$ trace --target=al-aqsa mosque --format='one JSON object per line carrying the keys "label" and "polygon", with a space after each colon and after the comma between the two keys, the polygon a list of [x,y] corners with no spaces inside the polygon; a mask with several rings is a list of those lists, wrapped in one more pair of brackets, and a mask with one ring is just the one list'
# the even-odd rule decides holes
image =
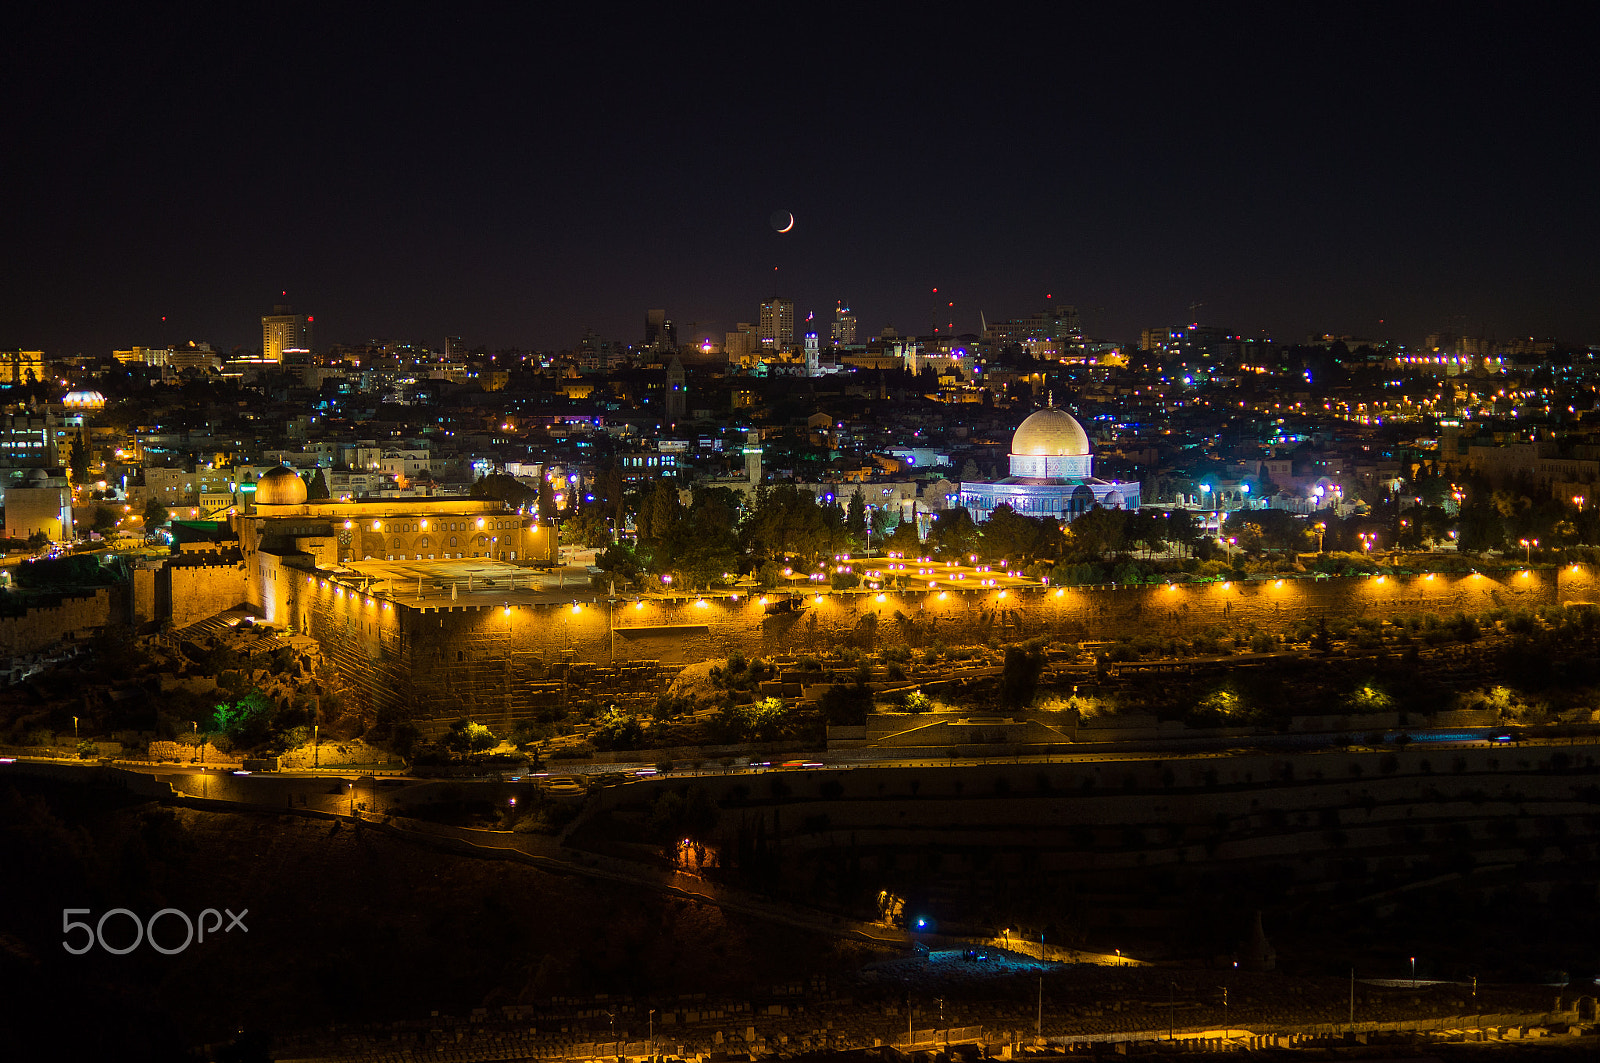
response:
{"label": "al-aqsa mosque", "polygon": [[1051,517],[1068,522],[1097,505],[1107,508],[1136,509],[1140,504],[1140,483],[1097,480],[1092,474],[1093,457],[1089,439],[1079,422],[1063,409],[1048,408],[1029,415],[1014,433],[1009,458],[1009,477],[996,481],[961,482],[960,502],[977,521],[984,521],[1002,502],[1024,517]]}

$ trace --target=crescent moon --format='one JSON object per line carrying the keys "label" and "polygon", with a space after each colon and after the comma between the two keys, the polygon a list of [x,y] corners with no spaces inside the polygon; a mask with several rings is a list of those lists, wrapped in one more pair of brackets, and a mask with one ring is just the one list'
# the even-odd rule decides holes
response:
{"label": "crescent moon", "polygon": [[789,214],[789,221],[787,226],[781,229],[777,230],[780,233],[786,233],[792,230],[795,224],[795,218],[791,211]]}

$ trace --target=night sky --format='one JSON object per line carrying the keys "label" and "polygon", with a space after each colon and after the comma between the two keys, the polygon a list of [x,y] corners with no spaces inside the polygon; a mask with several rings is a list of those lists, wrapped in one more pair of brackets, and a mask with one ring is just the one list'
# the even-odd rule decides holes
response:
{"label": "night sky", "polygon": [[[259,317],[285,288],[296,310],[316,315],[318,346],[380,337],[439,346],[447,333],[493,347],[569,348],[585,328],[637,342],[648,306],[719,337],[777,289],[825,324],[837,298],[854,305],[864,334],[926,331],[937,286],[959,331],[1059,302],[1081,305],[1089,332],[1119,340],[1196,315],[1201,321],[1292,342],[1323,330],[1417,342],[1434,329],[1600,343],[1597,90],[1587,29],[1513,6],[1494,18],[1439,5],[1353,18],[1339,5],[1261,7],[1220,20],[1206,6],[1118,6],[1114,18],[1060,5],[1031,18],[998,17],[984,4],[954,19],[927,5],[873,17],[814,6],[738,18],[667,4],[650,10],[584,5],[373,4],[149,6],[37,4],[4,16],[0,347],[90,352],[188,340],[259,347]],[[768,224],[774,210],[794,211],[795,231],[779,236]]]}

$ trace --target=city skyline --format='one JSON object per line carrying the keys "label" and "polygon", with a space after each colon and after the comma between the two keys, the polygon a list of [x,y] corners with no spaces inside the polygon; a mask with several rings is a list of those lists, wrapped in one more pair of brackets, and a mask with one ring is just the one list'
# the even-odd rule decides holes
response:
{"label": "city skyline", "polygon": [[[911,30],[886,15],[850,20],[859,48],[822,48],[807,23],[758,61],[747,46],[772,28],[753,17],[691,30],[665,16],[607,34],[584,16],[546,22],[502,12],[464,20],[416,7],[378,23],[345,11],[251,23],[235,12],[208,12],[169,26],[123,14],[81,23],[69,13],[34,11],[6,76],[14,103],[5,125],[13,151],[0,188],[9,205],[0,347],[82,352],[193,340],[253,347],[256,323],[279,292],[318,317],[323,342],[464,335],[471,346],[565,349],[586,330],[633,342],[642,308],[666,307],[675,321],[727,332],[777,292],[820,319],[847,297],[865,335],[926,332],[937,298],[960,332],[1062,302],[1082,307],[1086,333],[1130,343],[1142,329],[1195,320],[1291,342],[1325,332],[1417,340],[1436,330],[1600,342],[1600,277],[1591,252],[1600,218],[1587,186],[1595,154],[1579,65],[1558,26],[1415,10],[1369,20],[1148,10],[1118,17],[1089,11],[1049,34],[1025,20],[973,25],[1009,49],[962,56],[958,28]],[[546,41],[590,41],[604,61]]]}

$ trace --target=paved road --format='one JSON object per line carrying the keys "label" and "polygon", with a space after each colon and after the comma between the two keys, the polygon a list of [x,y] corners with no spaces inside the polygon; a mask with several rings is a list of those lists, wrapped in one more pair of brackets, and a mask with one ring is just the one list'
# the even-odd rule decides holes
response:
{"label": "paved road", "polygon": [[[671,777],[708,776],[828,768],[930,768],[1017,764],[1062,764],[1223,757],[1264,753],[1344,752],[1331,734],[1288,734],[1235,738],[1174,739],[1139,744],[1139,748],[1106,750],[1088,746],[1068,752],[973,757],[905,756],[892,749],[850,749],[827,752],[790,753],[742,757],[727,769],[707,760],[701,768],[673,770]],[[1409,729],[1384,731],[1386,746],[1393,751],[1395,740],[1405,734],[1411,749],[1462,749],[1514,744],[1520,747],[1600,746],[1600,735],[1525,739],[1511,744],[1502,728],[1441,730]],[[503,773],[455,779],[451,781],[522,781],[554,776],[615,774],[657,776],[656,759],[599,763],[553,760],[526,776]],[[258,777],[293,780],[367,779],[375,774],[414,781],[428,781],[423,778],[370,770],[364,766],[338,766],[254,774]],[[163,776],[238,774],[236,766],[211,767],[119,761],[117,768]],[[95,762],[22,757],[16,759],[94,766]],[[1370,747],[1352,746],[1351,752]],[[786,768],[786,763],[806,766]]]}

